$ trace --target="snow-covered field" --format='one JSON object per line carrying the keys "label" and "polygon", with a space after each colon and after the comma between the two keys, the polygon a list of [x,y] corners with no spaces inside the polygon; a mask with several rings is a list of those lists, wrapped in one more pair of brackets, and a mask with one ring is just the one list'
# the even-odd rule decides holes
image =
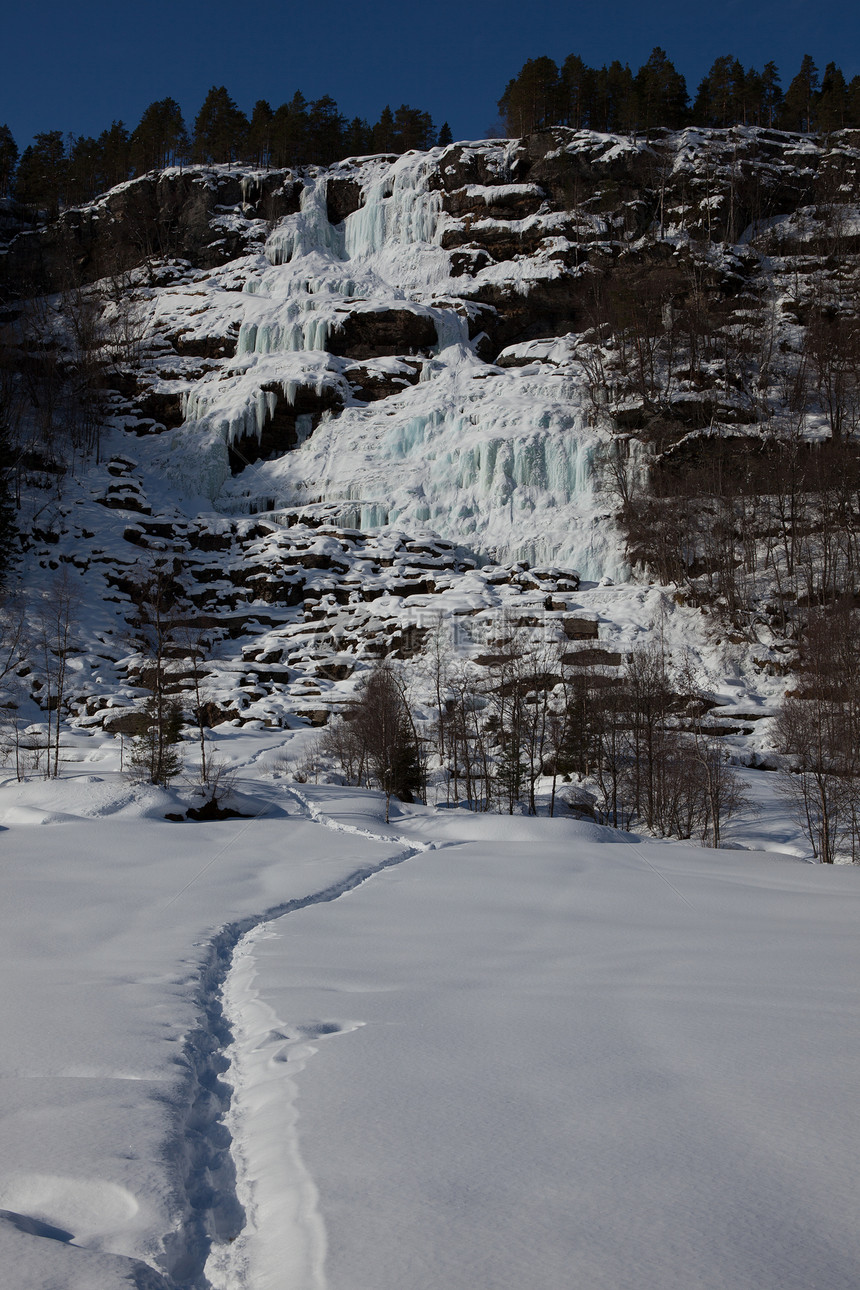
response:
{"label": "snow-covered field", "polygon": [[[220,1290],[493,1290],[578,1288],[769,1290],[856,1287],[860,1256],[853,1183],[860,1144],[856,1108],[860,886],[856,869],[808,866],[790,855],[640,841],[588,824],[403,807],[386,827],[378,797],[332,786],[292,786],[258,773],[239,782],[239,804],[251,817],[208,824],[166,823],[178,795],[136,788],[97,764],[94,773],[0,787],[3,1001],[0,1101],[0,1282],[16,1289],[212,1286]],[[780,833],[767,811],[753,846]]]}

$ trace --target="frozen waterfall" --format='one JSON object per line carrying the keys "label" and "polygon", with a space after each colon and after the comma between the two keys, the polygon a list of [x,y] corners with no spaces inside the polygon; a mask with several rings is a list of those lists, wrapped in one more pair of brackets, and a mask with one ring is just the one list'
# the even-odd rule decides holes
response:
{"label": "frozen waterfall", "polygon": [[427,167],[395,168],[393,173],[375,181],[366,192],[363,206],[347,217],[344,223],[345,252],[349,259],[363,259],[394,243],[405,245],[435,242],[442,210],[441,193],[429,190],[429,173]]}
{"label": "frozen waterfall", "polygon": [[[230,445],[245,436],[258,437],[278,406],[278,389],[291,405],[299,388],[320,390],[334,382],[347,399],[342,411],[316,424],[303,416],[294,450],[275,460],[255,463],[254,490],[284,506],[334,506],[341,522],[351,527],[428,526],[484,557],[567,564],[589,578],[628,576],[623,548],[611,516],[615,505],[606,486],[606,437],[591,428],[586,388],[575,360],[575,343],[550,338],[533,363],[502,369],[482,362],[469,339],[471,305],[441,243],[446,221],[434,154],[413,154],[396,159],[370,158],[329,172],[361,186],[361,204],[336,227],[329,222],[326,171],[305,179],[298,212],[282,219],[270,234],[241,291],[229,299],[238,332],[235,356],[222,372],[206,374],[185,400],[186,430],[212,430]],[[396,383],[377,403],[349,397],[349,358],[334,358],[326,349],[348,315],[405,309],[424,312],[434,320],[438,339],[432,357],[423,361],[418,384]],[[221,504],[247,507],[248,483],[225,483]],[[391,372],[392,357],[358,359],[363,368]],[[498,145],[500,168],[509,162],[508,145]]]}

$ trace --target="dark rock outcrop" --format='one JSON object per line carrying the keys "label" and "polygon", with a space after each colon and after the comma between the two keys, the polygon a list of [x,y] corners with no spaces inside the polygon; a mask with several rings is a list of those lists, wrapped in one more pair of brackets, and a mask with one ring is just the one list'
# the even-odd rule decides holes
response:
{"label": "dark rock outcrop", "polygon": [[129,271],[155,257],[180,257],[196,268],[212,268],[243,254],[254,231],[261,236],[264,227],[253,222],[278,218],[298,210],[301,184],[292,172],[276,171],[248,177],[222,169],[193,168],[146,175],[117,188],[87,207],[65,211],[57,221],[42,229],[26,231],[13,238],[0,265],[1,278],[8,291],[21,295],[35,290],[52,291]]}
{"label": "dark rock outcrop", "polygon": [[328,344],[329,353],[354,359],[369,359],[389,355],[409,355],[428,354],[437,344],[437,331],[435,321],[428,313],[417,310],[367,307],[350,313],[344,317],[337,331],[332,332]]}
{"label": "dark rock outcrop", "polygon": [[420,362],[401,360],[393,366],[375,367],[370,363],[364,365],[356,364],[347,368],[344,374],[356,398],[366,403],[381,400],[399,392],[407,386],[416,384],[419,380],[422,366]]}
{"label": "dark rock outcrop", "polygon": [[329,222],[334,225],[341,223],[347,216],[361,208],[363,197],[361,186],[354,180],[335,176],[328,179],[326,189],[327,211]]}
{"label": "dark rock outcrop", "polygon": [[230,465],[234,475],[255,461],[288,451],[299,443],[297,419],[303,416],[311,416],[311,428],[315,429],[324,412],[341,410],[344,398],[335,386],[325,386],[320,390],[310,387],[299,387],[291,404],[278,385],[263,386],[264,391],[274,394],[277,400],[274,413],[266,419],[260,436],[246,435],[233,441],[229,449]]}

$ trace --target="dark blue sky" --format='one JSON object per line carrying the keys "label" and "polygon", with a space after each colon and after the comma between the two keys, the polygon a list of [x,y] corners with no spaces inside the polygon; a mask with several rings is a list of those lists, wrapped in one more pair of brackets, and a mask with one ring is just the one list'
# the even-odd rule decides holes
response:
{"label": "dark blue sky", "polygon": [[6,122],[22,148],[37,131],[59,128],[81,134],[97,133],[117,117],[133,128],[147,104],[168,94],[178,99],[190,125],[210,85],[223,84],[246,112],[260,96],[276,106],[300,88],[310,100],[329,92],[345,114],[375,119],[386,102],[428,109],[437,125],[447,118],[456,138],[480,137],[496,117],[496,100],[527,58],[547,54],[559,61],[573,51],[595,66],[619,58],[637,69],[656,44],[662,45],[686,77],[691,93],[716,56],[732,52],[746,65],[776,60],[786,86],[807,51],[821,67],[832,58],[849,77],[860,72],[860,4],[852,0],[720,0],[707,4],[677,0],[649,3],[620,0],[583,4],[567,0],[426,0],[408,7],[402,0],[333,0],[315,5],[288,0],[257,6],[219,0],[153,0],[126,7],[115,0],[44,0],[36,6],[6,5],[0,54],[0,123]]}

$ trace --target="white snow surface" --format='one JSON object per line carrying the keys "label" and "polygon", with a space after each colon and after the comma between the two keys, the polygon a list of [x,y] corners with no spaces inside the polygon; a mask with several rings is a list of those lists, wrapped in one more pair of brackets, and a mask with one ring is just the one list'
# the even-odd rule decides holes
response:
{"label": "white snow surface", "polygon": [[[249,818],[206,824],[165,822],[164,813],[182,808],[178,793],[133,788],[113,772],[0,786],[3,1053],[0,1059],[0,1247],[4,1283],[22,1290],[203,1286],[202,1259],[212,1238],[204,1276],[215,1290],[442,1290],[580,1287],[723,1290],[856,1287],[860,1248],[853,1194],[860,1135],[856,1114],[860,887],[856,869],[808,866],[783,853],[716,851],[636,839],[592,824],[400,806],[386,826],[379,796],[338,787],[291,786],[247,769],[236,800]],[[216,1197],[207,1197],[204,1164],[231,1145],[240,1215],[226,1173],[212,1176]],[[230,1036],[217,1025],[219,964]],[[189,1053],[212,1054],[192,1079]]]}

